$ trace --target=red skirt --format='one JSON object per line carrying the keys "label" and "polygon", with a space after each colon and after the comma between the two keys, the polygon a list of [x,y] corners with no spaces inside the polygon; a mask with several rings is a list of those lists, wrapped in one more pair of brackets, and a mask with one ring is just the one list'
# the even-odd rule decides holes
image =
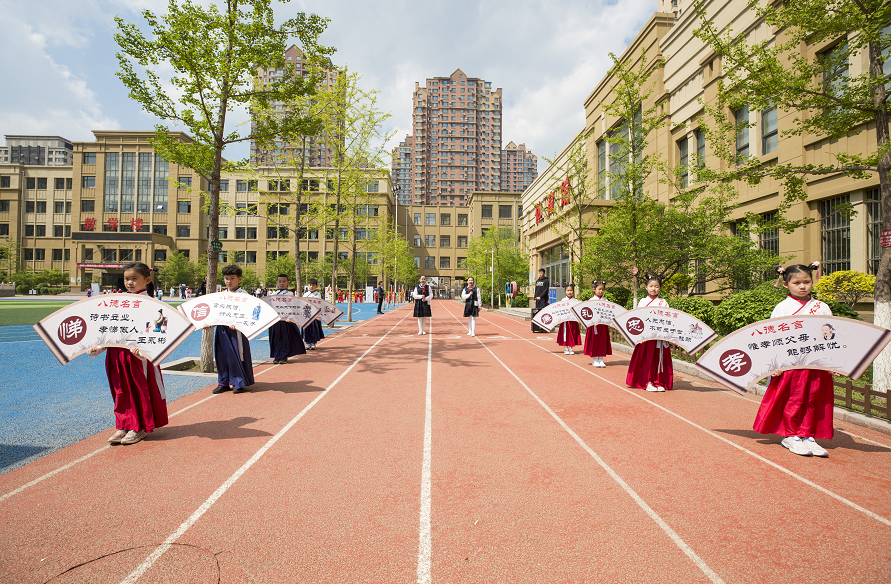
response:
{"label": "red skirt", "polygon": [[558,330],[558,336],[557,341],[559,346],[570,346],[570,347],[581,344],[581,340],[580,327],[578,321],[568,321],[560,324]]}
{"label": "red skirt", "polygon": [[607,325],[600,324],[595,327],[588,327],[585,337],[584,348],[584,355],[597,358],[612,354],[609,330]]}
{"label": "red skirt", "polygon": [[666,346],[660,350],[657,346],[658,341],[651,340],[637,344],[634,349],[626,378],[626,385],[637,388],[645,389],[648,383],[663,387],[667,390],[673,389],[673,367],[670,347]]}
{"label": "red skirt", "polygon": [[107,350],[106,361],[106,370],[115,407],[116,429],[151,432],[155,429],[167,425],[168,417],[166,398],[163,393],[163,380],[150,362],[144,362],[130,353],[127,349],[112,347]]}
{"label": "red skirt", "polygon": [[834,391],[832,377],[829,372],[811,369],[787,370],[777,377],[773,377],[759,407],[753,427],[758,433],[828,439],[834,436],[833,419]]}

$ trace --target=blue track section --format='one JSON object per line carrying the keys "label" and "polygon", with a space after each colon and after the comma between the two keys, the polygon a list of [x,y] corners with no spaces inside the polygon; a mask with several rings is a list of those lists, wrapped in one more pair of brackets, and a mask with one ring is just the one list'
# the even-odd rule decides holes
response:
{"label": "blue track section", "polygon": [[[30,325],[0,326],[0,441],[0,475],[94,434],[114,428],[113,406],[104,366],[105,354],[93,359],[83,354],[63,367]],[[214,378],[166,374],[164,378],[170,412],[178,410],[170,402],[216,383]],[[195,332],[178,347],[166,361],[200,356],[201,333]],[[252,357],[256,360],[269,359],[268,335],[262,333],[251,344]],[[353,321],[366,320],[376,315],[376,303],[353,304]],[[334,333],[333,329],[324,329],[326,335]],[[346,312],[346,303],[337,306]]]}

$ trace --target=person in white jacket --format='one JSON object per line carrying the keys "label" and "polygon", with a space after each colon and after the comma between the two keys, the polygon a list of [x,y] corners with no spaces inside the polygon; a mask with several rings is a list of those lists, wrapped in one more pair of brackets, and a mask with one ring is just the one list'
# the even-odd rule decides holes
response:
{"label": "person in white jacket", "polygon": [[475,282],[473,277],[468,277],[466,286],[463,290],[461,296],[465,303],[464,316],[468,318],[468,336],[475,336],[475,323],[476,319],[479,315],[479,307],[481,303],[480,289],[475,286]]}
{"label": "person in white jacket", "polygon": [[412,295],[414,299],[415,303],[413,316],[418,318],[419,335],[425,335],[425,320],[432,316],[430,302],[433,297],[433,292],[431,287],[426,284],[426,277],[422,275],[420,278],[419,284],[414,290]]}

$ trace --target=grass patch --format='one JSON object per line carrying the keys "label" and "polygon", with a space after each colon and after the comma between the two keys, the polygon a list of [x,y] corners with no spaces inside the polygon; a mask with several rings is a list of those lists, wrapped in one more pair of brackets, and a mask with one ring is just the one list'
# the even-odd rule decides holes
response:
{"label": "grass patch", "polygon": [[49,315],[71,303],[62,301],[63,302],[45,303],[42,302],[38,303],[29,302],[19,303],[12,303],[0,302],[0,326],[5,325],[33,325]]}

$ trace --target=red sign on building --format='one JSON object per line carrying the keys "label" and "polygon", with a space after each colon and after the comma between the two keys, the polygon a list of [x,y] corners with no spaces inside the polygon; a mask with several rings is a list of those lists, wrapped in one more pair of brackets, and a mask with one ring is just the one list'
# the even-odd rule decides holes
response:
{"label": "red sign on building", "polygon": [[96,226],[96,218],[85,218],[83,222],[83,231],[91,231],[95,230]]}
{"label": "red sign on building", "polygon": [[109,218],[106,222],[106,226],[108,227],[110,231],[116,231],[118,230],[119,220],[116,218]]}
{"label": "red sign on building", "polygon": [[133,231],[140,231],[143,227],[143,220],[140,218],[135,218],[131,220],[131,227]]}

